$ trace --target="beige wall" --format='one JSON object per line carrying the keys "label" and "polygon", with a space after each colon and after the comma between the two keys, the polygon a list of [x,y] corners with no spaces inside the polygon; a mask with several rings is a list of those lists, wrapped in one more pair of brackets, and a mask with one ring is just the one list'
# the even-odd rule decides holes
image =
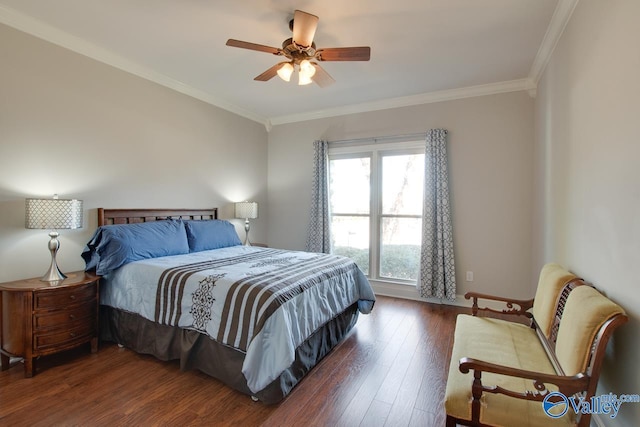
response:
{"label": "beige wall", "polygon": [[[516,297],[530,297],[531,264],[533,119],[533,99],[525,92],[511,93],[336,117],[275,126],[269,134],[269,225],[268,238],[270,245],[290,249],[304,249],[309,208],[312,165],[312,141],[318,139],[337,140],[364,137],[410,134],[438,127],[449,129],[450,175],[458,288],[458,295],[470,290],[506,293]],[[376,288],[377,292],[393,293],[409,297],[418,297],[415,288],[399,285],[395,288]],[[475,282],[464,282],[464,273],[467,269],[475,272]]]}
{"label": "beige wall", "polygon": [[[59,264],[63,271],[83,269],[80,253],[96,227],[96,207],[219,207],[221,218],[233,217],[232,202],[248,199],[256,200],[266,207],[267,137],[264,126],[7,27],[0,26],[0,280],[4,281],[42,275],[48,267],[48,231],[24,229],[24,197],[49,197],[57,192],[61,197],[83,198],[85,205],[85,227],[81,230],[61,230]],[[252,229],[253,241],[266,240],[266,210],[262,210]],[[233,220],[242,238],[244,234],[240,220]]]}
{"label": "beige wall", "polygon": [[[640,349],[640,206],[640,28],[640,2],[634,0],[590,1],[580,1],[540,81],[536,103],[535,203],[538,207],[535,234],[542,237],[536,240],[534,267],[539,267],[544,261],[557,260],[588,280],[628,311],[631,321],[616,333],[607,355],[604,371],[600,381],[599,393],[640,394],[640,371],[637,360]],[[613,420],[606,416],[599,418],[607,425],[623,426],[640,425],[640,404],[627,403],[622,406],[619,416]]]}

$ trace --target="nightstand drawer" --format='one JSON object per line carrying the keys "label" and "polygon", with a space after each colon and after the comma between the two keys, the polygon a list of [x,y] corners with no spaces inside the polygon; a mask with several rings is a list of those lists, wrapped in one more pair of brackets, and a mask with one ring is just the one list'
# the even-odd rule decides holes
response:
{"label": "nightstand drawer", "polygon": [[33,338],[34,340],[34,351],[43,351],[49,348],[60,348],[64,346],[72,346],[77,342],[82,342],[87,341],[95,334],[96,328],[95,320],[93,320],[79,322],[73,328],[69,328],[55,332],[47,333],[36,333]]}
{"label": "nightstand drawer", "polygon": [[37,291],[34,296],[34,306],[35,310],[44,309],[56,309],[92,299],[96,297],[96,286],[93,284],[87,284],[85,285],[67,289],[56,289]]}
{"label": "nightstand drawer", "polygon": [[88,318],[96,317],[97,309],[96,301],[95,299],[91,302],[62,310],[46,312],[40,314],[36,313],[34,316],[34,328],[38,331],[45,329],[58,328],[68,328],[75,322],[80,321],[83,323],[88,323]]}

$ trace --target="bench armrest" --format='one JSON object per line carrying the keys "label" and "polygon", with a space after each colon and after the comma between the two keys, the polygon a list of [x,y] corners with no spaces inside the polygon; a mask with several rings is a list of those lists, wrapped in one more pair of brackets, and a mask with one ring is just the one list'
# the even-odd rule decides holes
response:
{"label": "bench armrest", "polygon": [[[565,376],[549,374],[509,367],[471,358],[464,357],[460,359],[459,368],[460,372],[467,373],[472,369],[474,372],[474,379],[472,389],[473,399],[479,402],[483,392],[504,394],[511,397],[529,400],[542,401],[549,392],[545,384],[552,384],[557,386],[560,392],[567,396],[571,396],[577,393],[587,390],[590,378],[583,373],[579,373],[573,376]],[[496,385],[487,386],[482,384],[481,379],[482,372],[486,372],[532,380],[537,391],[534,392],[529,390],[521,391],[515,391],[506,389]]]}
{"label": "bench armrest", "polygon": [[[514,299],[491,295],[473,292],[467,292],[465,295],[465,299],[473,299],[472,312],[473,316],[477,315],[479,311],[489,312],[498,314],[502,314],[524,316],[528,318],[532,318],[532,314],[526,310],[533,308],[533,299],[524,300]],[[479,307],[478,302],[479,299],[501,302],[506,304],[506,308],[500,311],[486,307]]]}

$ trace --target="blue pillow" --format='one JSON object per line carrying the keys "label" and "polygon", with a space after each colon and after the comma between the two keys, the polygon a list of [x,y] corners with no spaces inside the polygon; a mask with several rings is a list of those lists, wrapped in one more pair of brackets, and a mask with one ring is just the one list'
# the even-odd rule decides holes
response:
{"label": "blue pillow", "polygon": [[189,246],[183,220],[163,220],[143,223],[100,226],[81,255],[86,262],[86,270],[96,269],[96,274],[104,275],[127,263],[138,260],[173,255],[189,253]]}
{"label": "blue pillow", "polygon": [[242,244],[235,230],[235,227],[230,222],[223,220],[193,220],[185,222],[186,229],[189,246],[191,252],[196,252],[227,247],[240,245]]}

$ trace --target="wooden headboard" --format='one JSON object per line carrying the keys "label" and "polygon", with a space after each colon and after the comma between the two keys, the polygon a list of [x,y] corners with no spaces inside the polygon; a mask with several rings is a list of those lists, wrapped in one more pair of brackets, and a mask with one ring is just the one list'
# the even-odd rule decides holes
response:
{"label": "wooden headboard", "polygon": [[176,219],[200,220],[217,219],[218,215],[218,208],[204,209],[112,209],[98,208],[98,226],[107,225],[137,223],[160,220],[164,220],[169,218]]}

